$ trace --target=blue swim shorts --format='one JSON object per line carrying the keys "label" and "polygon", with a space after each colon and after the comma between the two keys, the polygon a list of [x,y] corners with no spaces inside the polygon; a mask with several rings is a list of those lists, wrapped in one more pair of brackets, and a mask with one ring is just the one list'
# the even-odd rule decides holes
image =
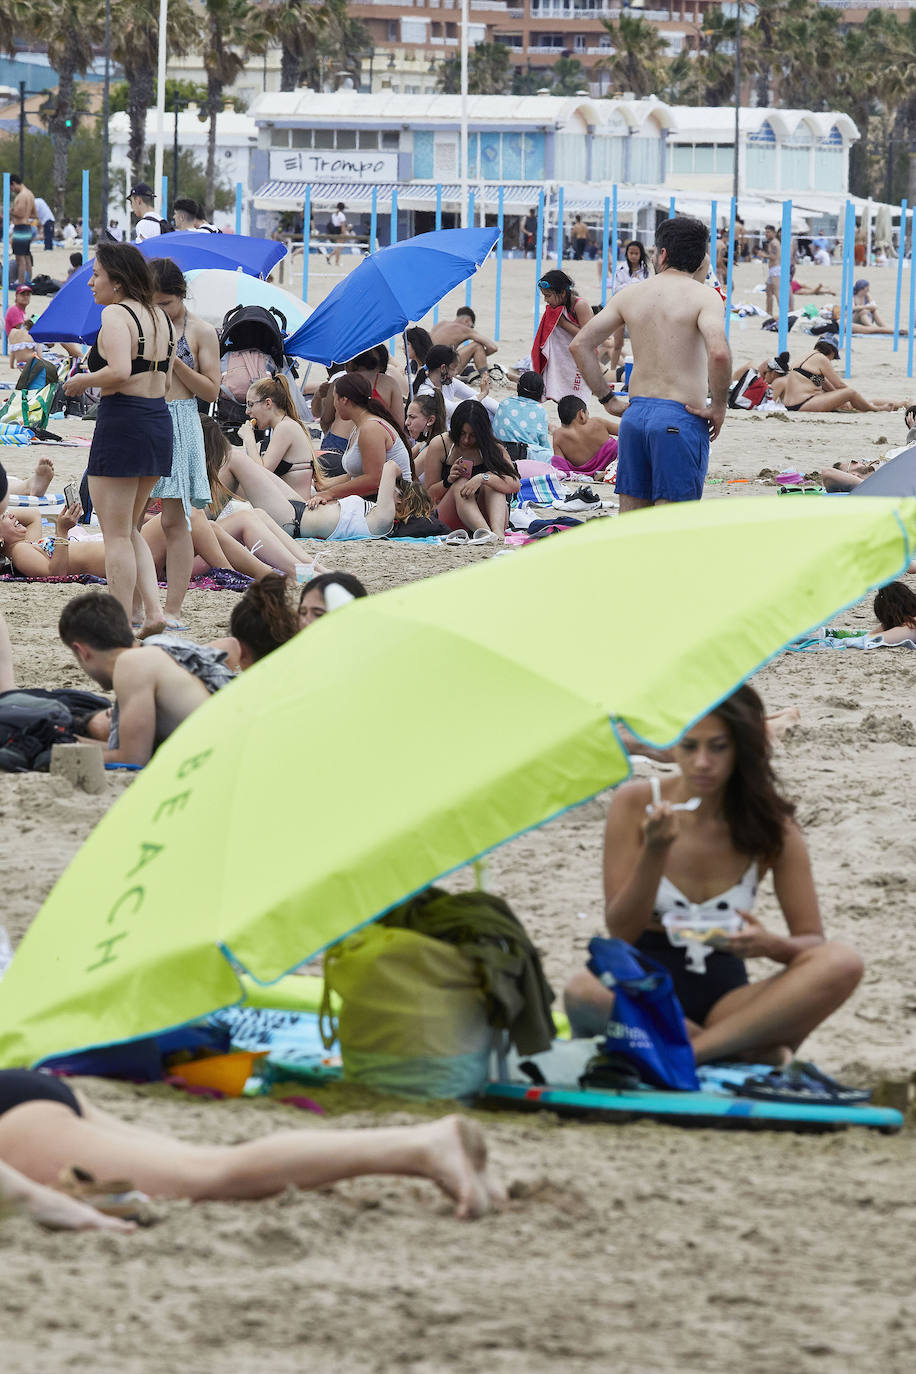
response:
{"label": "blue swim shorts", "polygon": [[705,420],[690,413],[682,403],[670,400],[636,396],[631,399],[619,425],[616,493],[651,502],[699,500],[702,496],[709,455],[709,430]]}

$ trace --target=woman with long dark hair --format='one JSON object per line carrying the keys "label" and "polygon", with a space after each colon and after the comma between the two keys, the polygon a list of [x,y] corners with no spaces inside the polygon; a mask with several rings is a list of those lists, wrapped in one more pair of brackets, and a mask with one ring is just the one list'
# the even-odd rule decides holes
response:
{"label": "woman with long dark hair", "polygon": [[883,643],[891,645],[916,641],[916,594],[903,582],[895,581],[881,588],[875,596],[873,608],[878,624],[873,633],[881,635]]}
{"label": "woman with long dark hair", "polygon": [[451,529],[469,531],[474,542],[489,543],[505,537],[509,499],[521,486],[516,468],[503,446],[495,439],[489,414],[480,402],[465,400],[452,412],[448,433],[436,437],[424,452],[423,480],[437,508],[438,518]]}
{"label": "woman with long dark hair", "polygon": [[547,398],[558,402],[564,395],[575,394],[587,402],[591,394],[570,351],[570,342],[593,316],[590,305],[576,292],[574,282],[565,272],[557,269],[546,272],[537,284],[546,308],[539,324],[531,355],[532,368],[544,377]]}
{"label": "woman with long dark hair", "polygon": [[352,422],[355,427],[342,460],[344,474],[336,477],[322,474],[319,461],[315,466],[315,486],[325,501],[337,500],[347,496],[360,496],[370,500],[375,498],[386,460],[396,462],[406,480],[412,480],[410,449],[412,442],[400,423],[386,407],[372,395],[368,381],[357,373],[349,373],[334,379],[334,405],[338,419]]}
{"label": "woman with long dark hair", "polygon": [[[688,730],[672,750],[681,774],[661,780],[658,800],[649,781],[631,781],[615,791],[608,813],[604,849],[605,918],[609,934],[635,946],[671,971],[698,1064],[728,1057],[781,1063],[855,990],[864,969],[854,949],[825,939],[807,850],[790,802],[781,794],[772,767],[764,709],[758,694],[746,684]],[[590,972],[576,974],[566,989],[566,1007],[576,1034],[602,1034],[613,1007],[613,996]],[[663,918],[674,915],[742,919],[740,932],[715,938],[712,950],[697,969],[692,949],[670,944]],[[751,913],[760,886],[770,872],[788,934],[766,928]],[[749,984],[744,961],[763,958],[783,966],[781,971]]]}
{"label": "woman with long dark hair", "polygon": [[131,618],[136,590],[144,607],[141,635],[161,631],[164,626],[153,560],[138,528],[156,480],[171,474],[174,428],[164,399],[175,339],[172,323],[154,301],[154,284],[147,260],[133,244],[98,243],[90,285],[95,300],[103,307],[100,332],[87,357],[88,371],[72,375],[63,386],[68,396],[78,396],[91,387],[100,388],[101,396],[88,464],[89,492],[105,537],[105,567],[109,589]]}

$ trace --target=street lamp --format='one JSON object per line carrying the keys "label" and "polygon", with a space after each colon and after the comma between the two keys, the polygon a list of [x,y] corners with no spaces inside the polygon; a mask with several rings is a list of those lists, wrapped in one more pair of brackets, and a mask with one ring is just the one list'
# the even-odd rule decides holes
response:
{"label": "street lamp", "polygon": [[739,188],[739,163],[741,84],[741,45],[742,13],[745,3],[753,8],[757,7],[754,0],[738,0],[735,5],[736,19],[735,60],[734,128],[733,195],[737,211]]}

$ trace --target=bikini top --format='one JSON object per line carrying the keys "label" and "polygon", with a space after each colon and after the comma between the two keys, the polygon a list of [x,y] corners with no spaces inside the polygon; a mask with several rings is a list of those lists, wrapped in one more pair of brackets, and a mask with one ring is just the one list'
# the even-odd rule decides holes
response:
{"label": "bikini top", "polygon": [[[169,342],[166,357],[160,361],[145,358],[145,336],[138,316],[126,303],[120,302],[121,308],[125,309],[134,321],[138,334],[138,355],[131,361],[131,376],[154,372],[167,373],[173,350],[174,342],[174,333],[169,316],[165,316],[169,334]],[[96,343],[93,343],[87,356],[87,364],[90,372],[94,372],[107,365],[107,360],[101,354]]]}
{"label": "bikini top", "polygon": [[798,365],[793,370],[813,383],[818,388],[822,387],[824,379],[820,372],[811,372],[805,369],[802,365]]}
{"label": "bikini top", "polygon": [[703,917],[732,914],[740,910],[749,911],[753,909],[759,881],[757,861],[752,861],[739,881],[726,891],[701,903],[690,902],[678,888],[664,875],[660,881],[653,909],[653,918],[660,922],[664,915],[686,912]]}

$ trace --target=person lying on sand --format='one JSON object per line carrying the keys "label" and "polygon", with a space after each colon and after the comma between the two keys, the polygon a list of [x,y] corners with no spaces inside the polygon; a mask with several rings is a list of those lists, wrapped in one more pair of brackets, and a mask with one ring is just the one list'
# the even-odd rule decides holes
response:
{"label": "person lying on sand", "polygon": [[209,648],[222,652],[228,667],[244,671],[290,640],[303,629],[328,613],[368,594],[365,587],[354,575],[345,572],[335,571],[319,575],[302,588],[295,613],[290,605],[287,579],[275,575],[251,586],[235,605],[230,618],[229,637],[210,642]]}
{"label": "person lying on sand", "polygon": [[46,493],[54,476],[54,466],[52,460],[46,456],[40,456],[37,460],[35,470],[31,477],[17,478],[7,473],[8,489],[10,494],[40,497]]}
{"label": "person lying on sand", "polygon": [[25,1211],[38,1224],[48,1230],[100,1230],[130,1234],[135,1228],[134,1224],[116,1217],[106,1215],[84,1202],[51,1188],[35,1182],[9,1165],[0,1161],[0,1217],[7,1212]]}
{"label": "person lying on sand", "polygon": [[828,492],[849,491],[859,485],[865,478],[876,470],[876,464],[871,464],[857,460],[850,460],[835,463],[832,467],[820,471],[821,482]]}
{"label": "person lying on sand", "polygon": [[837,336],[829,333],[821,336],[810,355],[791,369],[786,377],[773,383],[774,397],[782,402],[788,411],[821,412],[842,410],[864,412],[897,410],[902,403],[876,400],[871,403],[843,380],[832,365],[841,358]]}
{"label": "person lying on sand", "polygon": [[98,1180],[124,1179],[150,1197],[219,1201],[253,1200],[275,1196],[288,1187],[313,1189],[362,1175],[396,1175],[430,1180],[454,1203],[456,1219],[467,1220],[482,1216],[501,1200],[501,1191],[488,1179],[486,1142],[478,1125],[456,1115],[417,1125],[364,1129],[293,1129],[232,1145],[197,1145],[126,1123],[95,1106],[59,1078],[31,1070],[0,1070],[0,1160],[38,1185],[53,1188],[64,1171],[83,1170]]}
{"label": "person lying on sand", "polygon": [[[79,575],[106,577],[104,535],[81,524],[82,508],[78,502],[63,509],[57,518],[57,536],[43,534],[41,509],[7,510],[0,518],[0,559],[6,560],[16,573],[30,579]],[[194,511],[191,520],[195,560],[191,575],[200,576],[214,568],[235,570],[258,579],[273,571],[272,558],[276,557],[282,571],[292,574],[296,561],[305,561],[295,548],[291,553],[253,512],[253,519],[231,517],[219,527],[208,521],[200,511]],[[166,537],[162,528],[161,517],[157,515],[145,522],[141,532],[152,553],[158,579],[164,578],[166,570]],[[253,557],[242,542],[232,536],[231,529],[242,526],[250,539],[256,526],[261,528],[257,543],[272,562]],[[163,620],[165,628],[179,628],[177,623]]]}
{"label": "person lying on sand", "polygon": [[916,594],[902,581],[894,581],[878,590],[872,607],[878,624],[871,633],[881,636],[882,642],[887,645],[906,643],[916,640]]}
{"label": "person lying on sand", "polygon": [[231,673],[218,653],[172,635],[150,636],[142,645],[137,642],[120,602],[106,593],[94,592],[75,597],[64,608],[58,625],[59,635],[85,673],[105,691],[115,692],[108,747],[104,752],[104,761],[144,766],[157,748],[211,693],[231,681]]}
{"label": "person lying on sand", "polygon": [[[632,943],[670,970],[685,1016],[697,1063],[740,1058],[756,1062],[785,1063],[813,1030],[849,998],[861,979],[864,966],[850,946],[825,940],[806,847],[791,804],[779,793],[771,762],[763,704],[754,689],[745,685],[687,732],[672,751],[682,773],[660,781],[661,801],[654,802],[649,781],[632,781],[614,791],[605,830],[604,877],[607,928],[610,935]],[[670,945],[661,917],[693,909],[700,915],[741,916],[742,932],[718,938],[702,972],[693,972],[686,949]],[[585,969],[568,984],[564,1000],[576,1036],[602,1035],[613,1007],[613,994]],[[751,914],[761,882],[770,870],[789,934],[769,930]],[[749,984],[745,961],[761,957],[783,966],[781,971]],[[700,806],[691,812],[673,808],[698,797]]]}
{"label": "person lying on sand", "polygon": [[554,467],[570,476],[588,475],[596,478],[618,459],[617,435],[620,420],[606,415],[590,417],[586,402],[576,395],[566,395],[556,405],[560,424],[552,432],[554,455],[551,461]]}
{"label": "person lying on sand", "polygon": [[368,596],[367,590],[355,575],[342,571],[332,571],[313,578],[303,589],[299,599],[297,617],[300,630],[314,623],[325,615],[356,599]]}

